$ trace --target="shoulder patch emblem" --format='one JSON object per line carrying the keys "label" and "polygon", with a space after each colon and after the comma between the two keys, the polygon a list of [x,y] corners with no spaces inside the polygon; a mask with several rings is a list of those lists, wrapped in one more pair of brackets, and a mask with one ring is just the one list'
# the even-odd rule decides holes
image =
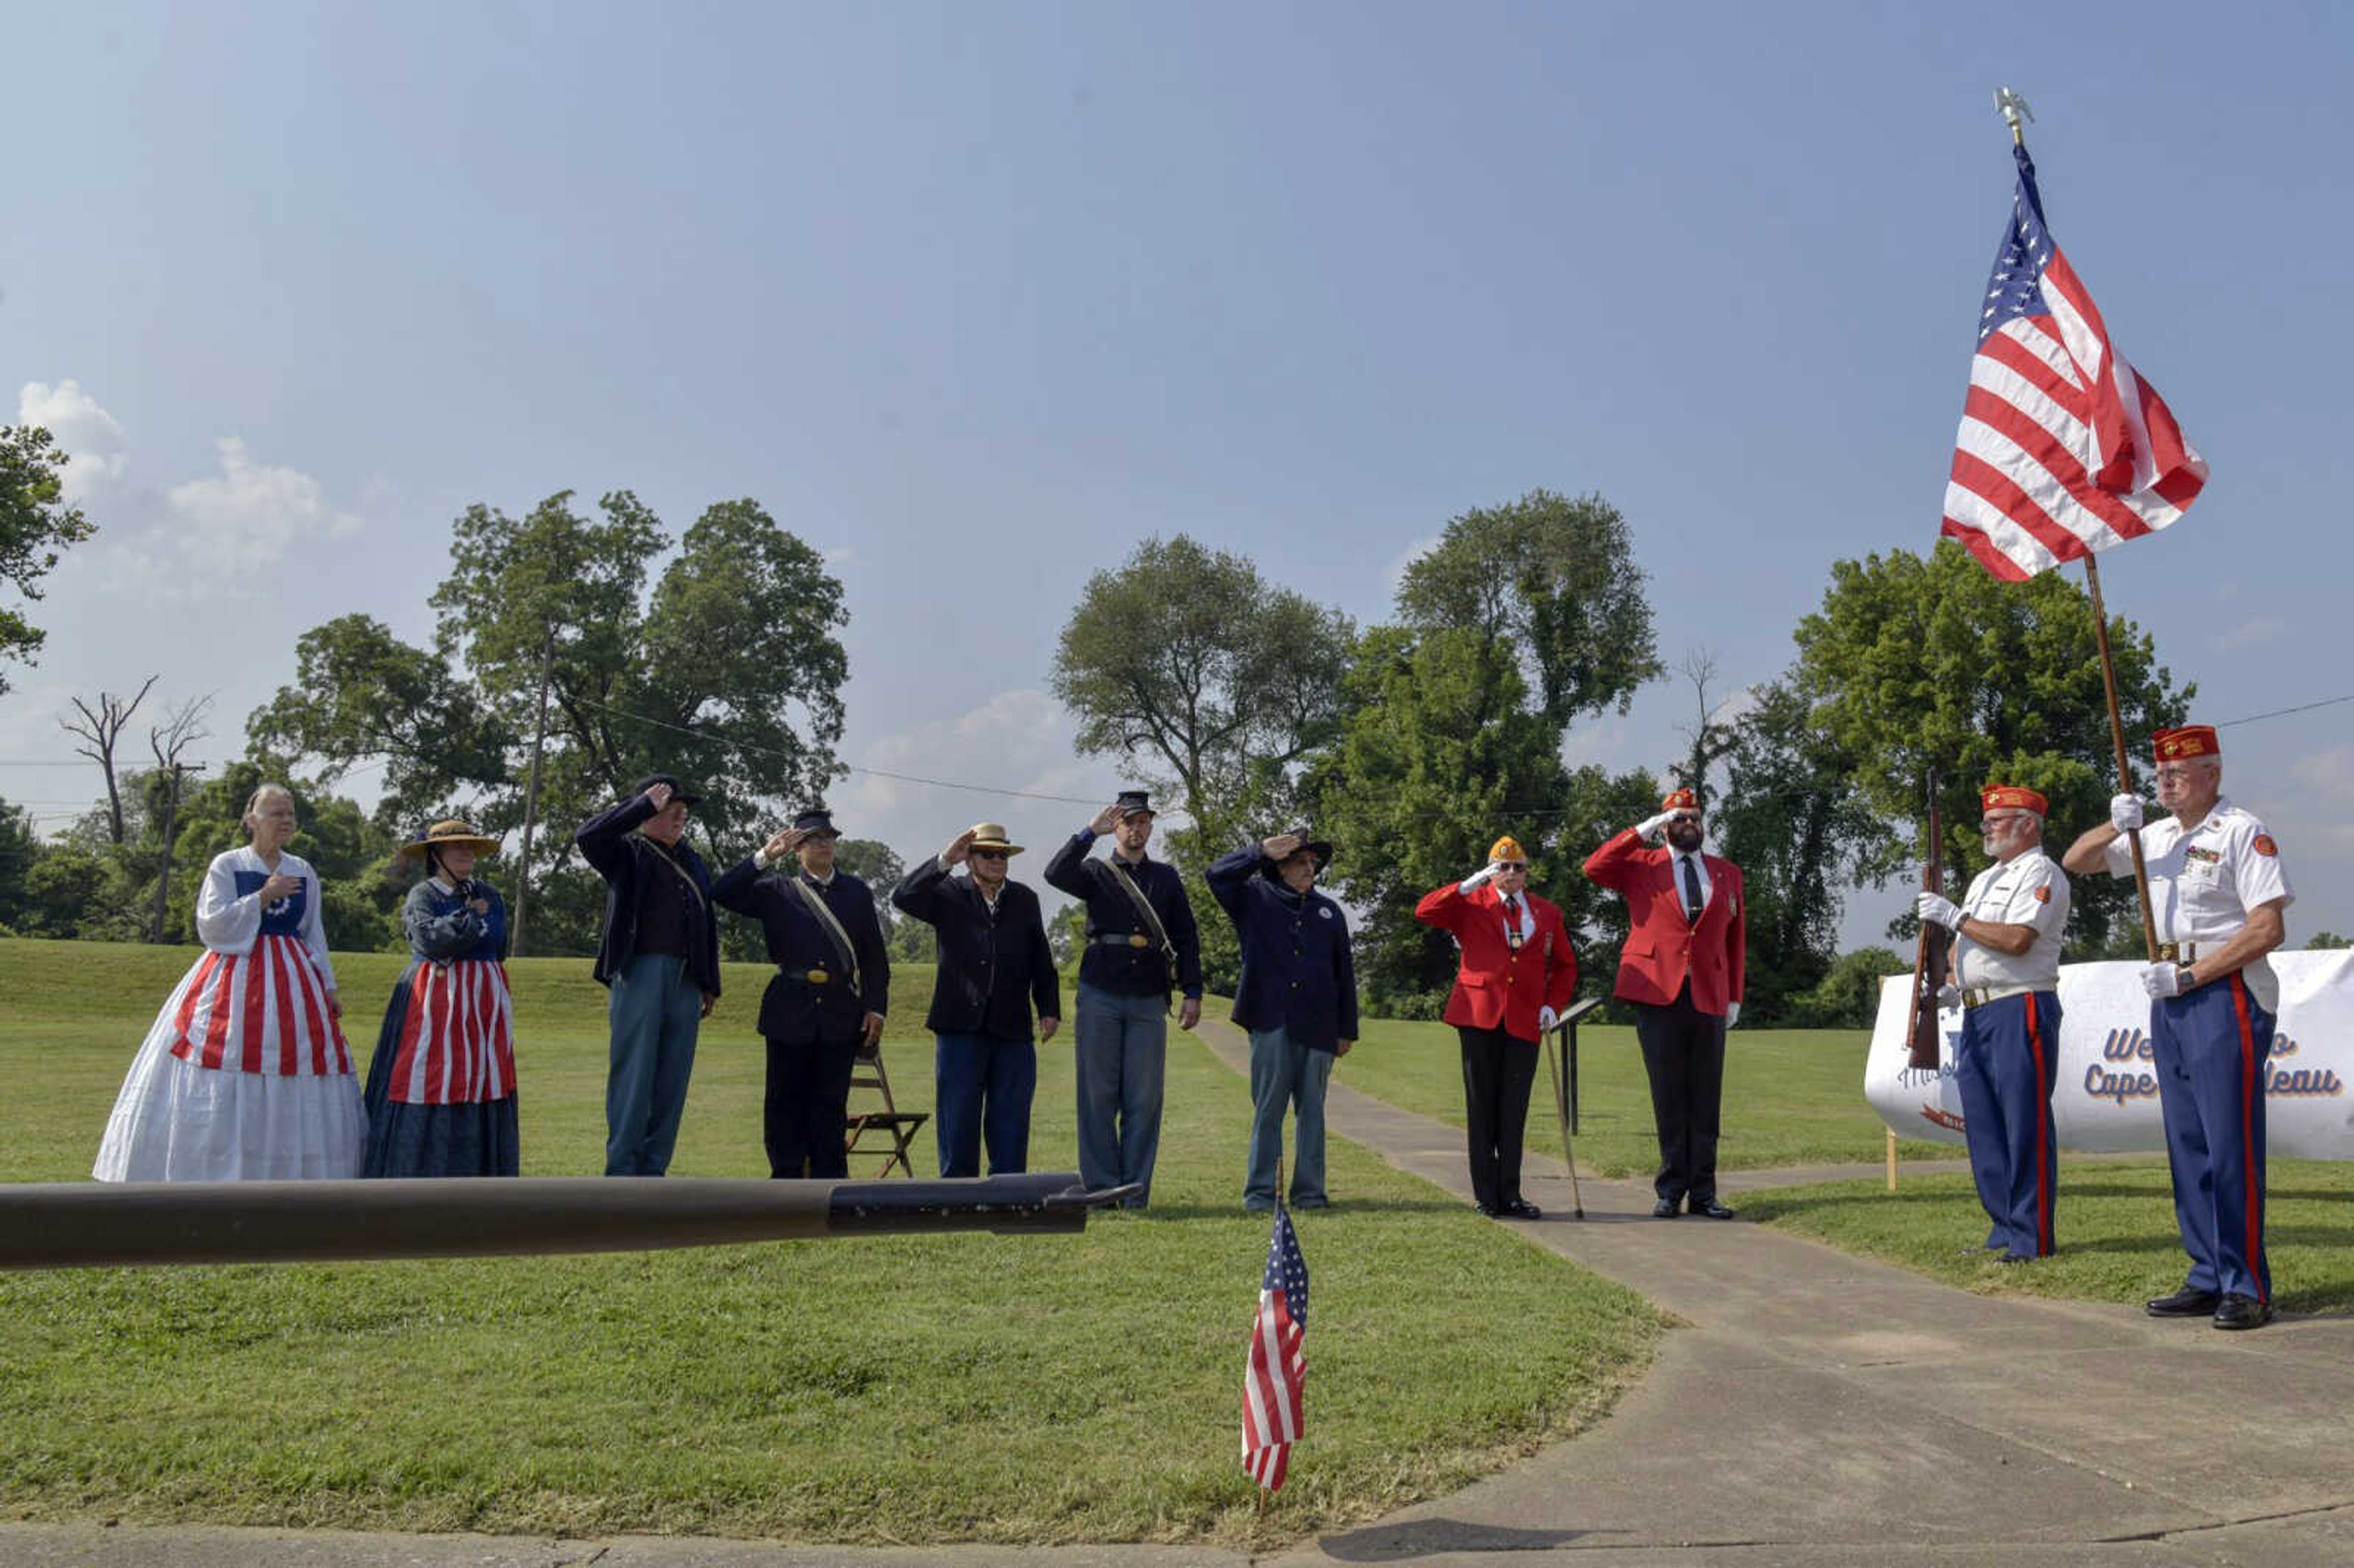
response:
{"label": "shoulder patch emblem", "polygon": [[1328,906],[1319,906],[1319,914],[1320,917],[1328,920],[1332,918],[1332,909]]}
{"label": "shoulder patch emblem", "polygon": [[2049,903],[2051,898],[2051,888],[2047,884],[2037,887],[2034,891],[2033,896],[2038,903]]}
{"label": "shoulder patch emblem", "polygon": [[2277,856],[2277,847],[2274,839],[2267,833],[2257,833],[2253,840],[2253,847],[2258,854],[2267,856]]}

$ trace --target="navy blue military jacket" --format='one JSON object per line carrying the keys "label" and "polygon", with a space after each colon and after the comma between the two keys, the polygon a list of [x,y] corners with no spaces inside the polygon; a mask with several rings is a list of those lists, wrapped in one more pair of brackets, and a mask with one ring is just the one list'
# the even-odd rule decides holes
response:
{"label": "navy blue military jacket", "polygon": [[1219,858],[1205,873],[1209,888],[1234,921],[1241,944],[1241,973],[1232,1016],[1236,1024],[1254,1031],[1284,1027],[1293,1044],[1315,1050],[1334,1051],[1339,1039],[1357,1039],[1359,1021],[1352,948],[1345,914],[1334,900],[1312,888],[1304,896],[1282,884],[1275,863],[1254,843]]}
{"label": "navy blue military jacket", "polygon": [[[889,962],[872,892],[861,879],[839,870],[819,894],[851,940],[859,970],[859,985],[854,990],[832,936],[789,885],[784,869],[763,871],[748,856],[719,878],[713,897],[722,906],[762,922],[769,959],[779,968],[764,993],[758,1023],[761,1035],[785,1044],[839,1043],[861,1031],[865,1013],[885,1014],[888,1004]],[[796,867],[789,874],[817,886]]]}
{"label": "navy blue military jacket", "polygon": [[[590,820],[576,832],[576,843],[586,860],[608,883],[607,910],[593,976],[607,985],[635,956],[637,918],[642,892],[650,877],[670,877],[675,874],[655,860],[666,852],[631,832],[656,813],[648,797],[640,793]],[[700,856],[682,841],[670,853],[676,863],[687,871],[701,895],[689,916],[687,969],[704,993],[720,995],[716,916],[709,871]]]}
{"label": "navy blue military jacket", "polygon": [[[1140,914],[1106,866],[1089,862],[1088,852],[1097,835],[1084,828],[1050,858],[1044,874],[1048,884],[1086,904],[1088,944],[1081,961],[1080,982],[1119,994],[1165,995],[1174,986],[1187,997],[1199,998],[1203,991],[1197,927],[1181,876],[1172,866],[1147,858],[1127,869],[1160,919],[1176,955],[1177,973],[1172,977],[1164,956]],[[1144,946],[1099,941],[1104,937],[1143,936]]]}
{"label": "navy blue military jacket", "polygon": [[1008,879],[1002,886],[993,918],[982,893],[970,877],[953,877],[934,856],[904,877],[891,895],[896,907],[935,927],[938,964],[935,987],[926,1026],[933,1032],[1026,1041],[1033,1038],[1032,1015],[1060,1018],[1059,980],[1034,891]]}

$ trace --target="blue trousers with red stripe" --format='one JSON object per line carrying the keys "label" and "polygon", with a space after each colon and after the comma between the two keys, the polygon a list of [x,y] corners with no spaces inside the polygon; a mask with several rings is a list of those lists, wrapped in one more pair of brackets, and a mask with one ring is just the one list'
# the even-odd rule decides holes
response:
{"label": "blue trousers with red stripe", "polygon": [[2256,1001],[2242,976],[2236,973],[2179,997],[2152,1001],[2150,1023],[2178,1224],[2191,1262],[2187,1286],[2270,1301],[2270,1275],[2263,1244],[2266,1150],[2264,1070],[2273,1043],[2274,1017]]}
{"label": "blue trousers with red stripe", "polygon": [[2056,1150],[2052,1100],[2056,1085],[2061,1011],[2055,992],[2042,991],[2004,998],[1966,1012],[1956,1055],[1956,1079],[1964,1109],[1966,1136],[1976,1189],[1992,1224],[1986,1246],[2020,1257],[2047,1256],[2054,1248],[2053,1212],[2056,1190]]}

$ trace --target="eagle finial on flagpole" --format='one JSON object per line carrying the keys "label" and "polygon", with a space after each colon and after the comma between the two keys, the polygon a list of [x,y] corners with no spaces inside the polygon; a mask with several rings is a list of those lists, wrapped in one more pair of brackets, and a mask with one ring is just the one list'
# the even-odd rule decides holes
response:
{"label": "eagle finial on flagpole", "polygon": [[2023,95],[2008,86],[1997,88],[1994,96],[1995,105],[2002,114],[2010,130],[2015,144],[2023,144],[2023,122],[2032,122],[2034,117]]}

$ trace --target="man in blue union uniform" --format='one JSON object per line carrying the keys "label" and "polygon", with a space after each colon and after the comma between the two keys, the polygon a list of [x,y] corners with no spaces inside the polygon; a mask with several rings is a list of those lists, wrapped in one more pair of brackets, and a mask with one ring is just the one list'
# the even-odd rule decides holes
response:
{"label": "man in blue union uniform", "polygon": [[[2224,1330],[2256,1329],[2274,1315],[2263,1239],[2266,1124],[2264,1077],[2278,1007],[2278,982],[2265,958],[2285,938],[2284,912],[2295,897],[2274,840],[2258,819],[2220,796],[2221,748],[2212,726],[2192,726],[2154,734],[2158,802],[2173,814],[2143,832],[2142,843],[2161,954],[2143,973],[2178,1224],[2192,1265],[2183,1288],[2146,1303],[2153,1317],[2207,1316]],[[2069,872],[2132,875],[2131,849],[2124,835],[2141,826],[2145,810],[2138,796],[2121,793],[2112,800],[2111,821],[2082,834],[2063,858]]]}
{"label": "man in blue union uniform", "polygon": [[1992,1226],[1980,1250],[2011,1265],[2051,1255],[2055,1244],[2056,1140],[2052,1099],[2057,1082],[2061,1014],[2057,991],[2061,948],[2071,903],[2069,882],[2041,847],[2048,800],[2033,789],[1992,784],[1981,791],[1981,831],[1992,863],[1974,878],[1959,906],[1937,892],[1922,891],[1914,903],[1920,918],[1952,932],[1952,976],[1939,1001],[1965,1011],[1956,1067],[1974,1183]]}
{"label": "man in blue union uniform", "polygon": [[[1087,906],[1087,946],[1080,970],[1075,1034],[1079,1166],[1089,1190],[1136,1182],[1146,1191],[1125,1201],[1126,1207],[1144,1208],[1157,1156],[1165,1075],[1166,1017],[1171,991],[1182,991],[1179,1024],[1190,1032],[1199,1021],[1203,991],[1197,926],[1177,870],[1145,853],[1155,819],[1145,790],[1124,791],[1056,852],[1044,870],[1044,880]],[[1112,855],[1098,861],[1087,853],[1096,839],[1108,832],[1113,837]]]}

